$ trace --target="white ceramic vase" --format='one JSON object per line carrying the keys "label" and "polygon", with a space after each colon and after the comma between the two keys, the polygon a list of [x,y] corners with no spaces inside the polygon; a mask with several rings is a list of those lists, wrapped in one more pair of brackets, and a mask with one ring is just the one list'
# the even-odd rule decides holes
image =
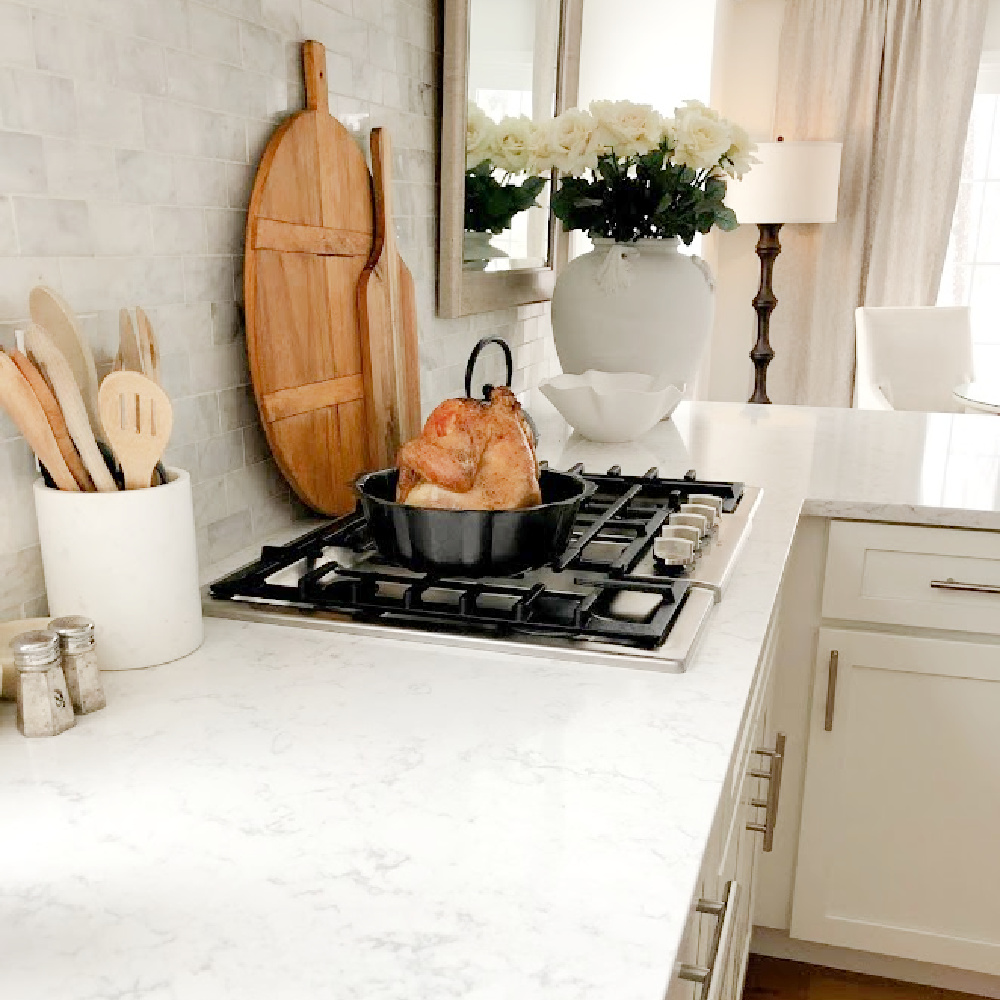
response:
{"label": "white ceramic vase", "polygon": [[488,232],[465,231],[463,235],[463,269],[468,270],[484,270],[492,259],[508,257],[508,253],[490,244],[494,234]]}
{"label": "white ceramic vase", "polygon": [[642,239],[633,244],[617,244],[611,239],[595,239],[595,250],[576,258],[560,271],[553,295],[551,311],[556,350],[564,373],[579,374],[589,371],[644,373],[682,388],[693,383],[708,346],[714,307],[714,284],[708,265],[700,258],[678,252],[679,240]]}

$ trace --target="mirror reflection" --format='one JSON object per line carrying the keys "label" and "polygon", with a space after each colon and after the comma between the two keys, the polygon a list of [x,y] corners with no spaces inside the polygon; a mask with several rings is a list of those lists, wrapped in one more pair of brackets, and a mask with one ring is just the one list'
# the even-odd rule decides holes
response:
{"label": "mirror reflection", "polygon": [[554,114],[560,22],[560,0],[470,0],[468,82],[463,270],[497,271],[544,267],[550,263],[549,198],[551,167],[540,154],[538,139]]}

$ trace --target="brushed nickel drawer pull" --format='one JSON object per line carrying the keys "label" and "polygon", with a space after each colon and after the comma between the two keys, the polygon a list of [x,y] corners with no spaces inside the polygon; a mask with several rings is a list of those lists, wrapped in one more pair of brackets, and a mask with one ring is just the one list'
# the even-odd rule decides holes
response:
{"label": "brushed nickel drawer pull", "polygon": [[724,966],[732,945],[740,887],[738,882],[733,880],[726,883],[722,902],[700,899],[696,905],[697,912],[714,915],[718,918],[712,938],[708,966],[701,966],[682,963],[677,974],[680,979],[701,984],[700,1000],[719,1000],[725,977],[714,975],[721,959]]}
{"label": "brushed nickel drawer pull", "polygon": [[936,589],[989,594],[1000,595],[1000,586],[996,585],[970,583],[957,581],[952,578],[948,578],[944,581],[938,580],[934,580],[930,581],[930,588]]}
{"label": "brushed nickel drawer pull", "polygon": [[838,650],[831,650],[828,669],[828,683],[826,700],[824,729],[828,732],[832,731],[833,726],[839,659],[839,654]]}
{"label": "brushed nickel drawer pull", "polygon": [[750,806],[766,810],[764,823],[747,823],[747,830],[763,833],[762,851],[771,852],[773,848],[774,829],[776,824],[786,740],[785,733],[776,733],[775,738],[775,746],[773,750],[766,748],[755,749],[755,753],[769,757],[771,761],[769,771],[751,770],[750,776],[768,780],[767,800],[751,799]]}

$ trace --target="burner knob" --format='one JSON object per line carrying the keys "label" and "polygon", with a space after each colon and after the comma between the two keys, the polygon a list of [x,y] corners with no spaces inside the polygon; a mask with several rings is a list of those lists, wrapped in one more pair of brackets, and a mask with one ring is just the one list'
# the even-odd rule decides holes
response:
{"label": "burner knob", "polygon": [[678,538],[684,539],[690,542],[696,552],[701,547],[701,535],[699,527],[682,524],[672,524],[661,529],[659,537],[663,539]]}
{"label": "burner knob", "polygon": [[717,515],[721,515],[723,511],[723,498],[717,496],[713,494],[697,494],[693,493],[688,496],[687,502],[692,504],[712,506],[715,510]]}
{"label": "burner knob", "polygon": [[675,525],[688,526],[694,528],[698,531],[700,537],[704,537],[708,535],[710,531],[710,526],[707,518],[701,514],[695,513],[672,513],[669,517],[668,521],[671,526]]}
{"label": "burner knob", "polygon": [[653,547],[654,556],[669,566],[678,566],[684,569],[691,567],[695,558],[694,553],[695,547],[694,542],[689,539],[678,537],[661,537],[654,540]]}
{"label": "burner knob", "polygon": [[717,525],[718,514],[714,506],[700,504],[689,502],[680,505],[680,513],[700,515],[706,518],[710,531],[715,529]]}

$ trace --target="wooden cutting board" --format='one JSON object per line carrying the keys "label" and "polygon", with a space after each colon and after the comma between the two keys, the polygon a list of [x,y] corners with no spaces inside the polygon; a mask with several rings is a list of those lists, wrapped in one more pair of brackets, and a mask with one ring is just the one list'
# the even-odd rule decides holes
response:
{"label": "wooden cutting board", "polygon": [[371,132],[371,150],[374,226],[373,248],[358,287],[358,305],[363,331],[363,368],[369,427],[369,448],[374,467],[383,468],[395,464],[398,445],[420,434],[421,426],[417,322],[414,284],[410,271],[397,252],[392,208],[391,145],[388,132],[382,127]]}
{"label": "wooden cutting board", "polygon": [[290,117],[276,131],[266,147],[256,177],[249,208],[245,250],[245,297],[248,353],[253,384],[264,429],[277,464],[299,497],[314,510],[334,515],[352,510],[355,502],[351,484],[359,473],[372,467],[365,397],[363,331],[358,308],[358,283],[372,253],[374,226],[370,176],[362,153],[346,129],[329,114],[324,46],[308,40],[303,47],[307,109]]}

